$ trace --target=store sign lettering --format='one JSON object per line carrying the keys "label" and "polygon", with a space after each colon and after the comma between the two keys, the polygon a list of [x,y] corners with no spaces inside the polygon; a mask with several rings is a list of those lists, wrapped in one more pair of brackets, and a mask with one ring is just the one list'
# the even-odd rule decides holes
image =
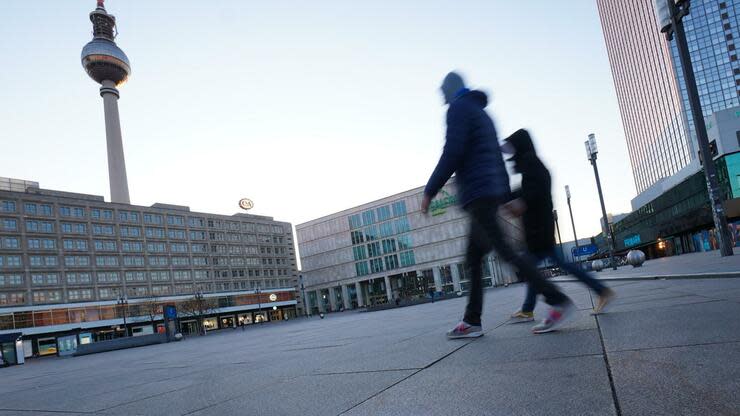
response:
{"label": "store sign lettering", "polygon": [[436,216],[445,214],[447,209],[451,206],[456,204],[457,200],[456,196],[451,195],[442,189],[440,193],[442,195],[441,197],[432,201],[430,205],[429,211],[432,216]]}
{"label": "store sign lettering", "polygon": [[634,246],[640,243],[641,241],[640,236],[639,234],[635,234],[624,239],[624,243],[625,247],[629,247]]}

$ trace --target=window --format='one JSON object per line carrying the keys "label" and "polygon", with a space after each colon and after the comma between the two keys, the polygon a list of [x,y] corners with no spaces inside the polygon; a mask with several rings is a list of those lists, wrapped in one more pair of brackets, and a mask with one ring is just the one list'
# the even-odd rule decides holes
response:
{"label": "window", "polygon": [[4,237],[0,242],[1,242],[0,246],[5,249],[19,249],[20,247],[20,243],[19,238],[15,237]]}
{"label": "window", "polygon": [[[70,251],[88,251],[88,242],[85,240],[78,240],[67,239],[63,240],[63,250]],[[54,241],[53,239],[48,241]]]}
{"label": "window", "polygon": [[0,293],[0,305],[10,305],[25,304],[25,292],[11,292],[9,293]]}
{"label": "window", "polygon": [[163,223],[163,218],[161,215],[157,214],[144,214],[143,217],[145,224],[162,225]]}
{"label": "window", "polygon": [[107,266],[118,266],[118,257],[114,256],[96,256],[96,266],[104,267]]}
{"label": "window", "polygon": [[68,300],[71,301],[92,300],[92,289],[75,289],[68,291]]}
{"label": "window", "polygon": [[392,224],[391,222],[388,222],[380,224],[380,236],[381,238],[388,237],[392,235],[393,235],[393,229]]}
{"label": "window", "polygon": [[360,260],[365,259],[368,257],[367,256],[364,244],[363,246],[357,246],[353,247],[353,254],[354,260]]}
{"label": "window", "polygon": [[65,256],[64,259],[65,266],[72,267],[79,267],[90,266],[90,258],[87,256]]}
{"label": "window", "polygon": [[139,214],[136,212],[119,211],[119,220],[123,222],[129,222],[138,223],[139,221]]}
{"label": "window", "polygon": [[34,203],[25,203],[24,206],[25,213],[31,215],[36,215],[37,213],[37,205]]}
{"label": "window", "polygon": [[392,253],[396,251],[396,241],[393,239],[389,239],[385,240],[382,240],[383,252],[385,254]]}
{"label": "window", "polygon": [[372,242],[374,243],[367,244],[368,252],[368,256],[371,257],[376,257],[381,255],[380,248],[380,243],[378,242]]}
{"label": "window", "polygon": [[415,265],[415,261],[414,252],[412,251],[408,251],[404,252],[400,252],[400,258],[401,266],[403,267]]}
{"label": "window", "polygon": [[111,225],[93,224],[92,227],[92,231],[94,235],[104,235],[111,236],[115,235],[113,226]]}
{"label": "window", "polygon": [[21,257],[19,256],[4,256],[0,255],[0,268],[14,268],[21,267]]}
{"label": "window", "polygon": [[98,272],[97,275],[97,281],[101,283],[111,283],[118,282],[120,281],[120,277],[118,272]]}
{"label": "window", "polygon": [[206,238],[206,232],[202,231],[190,231],[190,239],[193,240],[205,240]]}
{"label": "window", "polygon": [[117,251],[117,245],[116,241],[110,240],[94,240],[94,246],[96,251],[100,251],[113,252]]}
{"label": "window", "polygon": [[393,215],[394,217],[398,217],[403,216],[407,214],[407,210],[405,201],[399,201],[392,204],[393,210]]}
{"label": "window", "polygon": [[164,229],[160,228],[147,227],[145,231],[146,237],[149,238],[165,238],[165,236]]}
{"label": "window", "polygon": [[[29,256],[29,262],[31,267],[52,267],[58,265],[58,260],[56,256]],[[9,259],[12,256],[8,256]]]}
{"label": "window", "polygon": [[122,241],[122,250],[125,252],[142,252],[143,250],[143,246],[142,242],[136,241]]}
{"label": "window", "polygon": [[377,226],[373,225],[364,229],[365,239],[367,241],[373,241],[377,239],[378,235]]}
{"label": "window", "polygon": [[185,230],[173,229],[169,229],[167,233],[169,238],[172,239],[184,239],[186,238],[185,234]]}
{"label": "window", "polygon": [[352,245],[359,244],[360,244],[364,242],[363,233],[360,231],[352,231],[351,234]]}
{"label": "window", "polygon": [[16,219],[4,218],[2,221],[3,228],[7,231],[16,231],[17,229],[17,221]]}
{"label": "window", "polygon": [[406,217],[402,217],[395,220],[394,222],[397,234],[404,233],[410,231],[410,226],[407,218]]}
{"label": "window", "polygon": [[19,286],[23,284],[23,276],[19,274],[0,274],[0,287],[15,286]]}
{"label": "window", "polygon": [[376,259],[371,259],[370,261],[370,265],[371,273],[375,273],[382,272],[383,270],[383,264],[382,259],[378,258]]}
{"label": "window", "polygon": [[185,224],[184,217],[180,216],[176,216],[168,215],[167,218],[167,225],[185,226]]}
{"label": "window", "polygon": [[193,257],[193,265],[199,266],[203,266],[208,265],[208,258],[204,257]]}
{"label": "window", "polygon": [[174,280],[191,280],[191,278],[190,271],[184,270],[173,271]]}
{"label": "window", "polygon": [[54,285],[58,284],[58,276],[54,274],[32,274],[31,279],[32,277],[32,285]]}
{"label": "window", "polygon": [[205,219],[200,217],[189,217],[189,221],[188,222],[190,227],[205,227]]}
{"label": "window", "polygon": [[166,252],[165,243],[160,243],[148,242],[147,245],[147,251],[150,252],[154,253],[161,252]]}
{"label": "window", "polygon": [[383,221],[387,220],[391,218],[391,211],[390,206],[383,206],[376,209],[378,221]]}
{"label": "window", "polygon": [[149,263],[150,265],[155,266],[167,266],[168,264],[168,258],[163,256],[150,256],[148,257]]}
{"label": "window", "polygon": [[400,236],[397,238],[399,251],[400,250],[404,250],[408,249],[412,247],[412,241],[410,235],[402,235],[404,236]]}
{"label": "window", "polygon": [[140,297],[147,296],[148,292],[148,287],[129,287],[128,286],[127,291],[128,296],[133,297]]}
{"label": "window", "polygon": [[375,217],[375,211],[371,210],[362,213],[363,223],[365,225],[370,225],[375,223],[376,222]]}
{"label": "window", "polygon": [[50,222],[45,222],[45,221],[40,223],[40,232],[47,233],[54,233],[54,223]]}
{"label": "window", "polygon": [[172,260],[172,265],[175,266],[186,266],[190,265],[190,259],[187,257],[173,257]]}
{"label": "window", "polygon": [[194,273],[195,279],[204,280],[206,279],[210,279],[210,271],[206,270],[196,270]]}
{"label": "window", "polygon": [[100,300],[101,299],[113,299],[118,297],[118,289],[116,288],[100,288],[98,293],[99,293]]}
{"label": "window", "polygon": [[87,284],[91,283],[91,274],[87,272],[82,272],[76,273],[72,272],[68,272],[66,275],[66,280],[68,284]]}
{"label": "window", "polygon": [[71,208],[67,206],[60,206],[59,208],[59,212],[60,216],[69,217],[71,216]]}
{"label": "window", "polygon": [[187,244],[181,243],[171,243],[170,246],[170,251],[173,253],[186,253],[188,252],[188,248]]}
{"label": "window", "polygon": [[136,266],[140,267],[144,266],[144,257],[142,256],[124,256],[123,258],[123,262],[125,266]]}
{"label": "window", "polygon": [[13,201],[2,201],[0,204],[0,211],[8,213],[15,213],[16,211],[16,203]]}
{"label": "window", "polygon": [[140,237],[141,235],[141,229],[138,227],[136,227],[120,226],[120,236],[123,237]]}
{"label": "window", "polygon": [[356,269],[356,275],[359,276],[363,276],[369,274],[369,271],[367,262],[362,261],[364,262],[361,262],[355,263]]}
{"label": "window", "polygon": [[133,282],[140,281],[138,282],[146,281],[146,276],[145,272],[141,271],[128,271],[126,272],[125,273],[125,280],[128,282]]}
{"label": "window", "polygon": [[156,296],[167,295],[171,293],[171,287],[169,286],[152,286],[152,294]]}
{"label": "window", "polygon": [[390,255],[392,256],[387,256],[384,258],[387,271],[388,270],[392,270],[398,268],[399,266],[398,256],[396,255]]}
{"label": "window", "polygon": [[50,303],[61,302],[62,298],[61,291],[56,290],[54,291],[33,291],[33,301],[35,304],[42,303]]}
{"label": "window", "polygon": [[356,229],[361,227],[362,225],[361,216],[360,214],[356,214],[349,217],[349,221],[350,229]]}
{"label": "window", "polygon": [[61,216],[73,217],[78,218],[84,218],[85,216],[85,209],[81,207],[66,207],[62,206],[59,210]]}
{"label": "window", "polygon": [[166,281],[170,280],[169,271],[151,271],[153,272],[148,272],[150,273],[150,277],[152,281]]}

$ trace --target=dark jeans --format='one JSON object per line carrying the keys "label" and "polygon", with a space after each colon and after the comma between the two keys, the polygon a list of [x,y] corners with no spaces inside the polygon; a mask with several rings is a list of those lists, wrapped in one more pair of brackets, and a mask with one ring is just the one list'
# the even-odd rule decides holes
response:
{"label": "dark jeans", "polygon": [[[606,287],[598,280],[575,264],[569,263],[559,256],[557,252],[553,251],[549,252],[539,253],[535,255],[539,260],[550,259],[568,273],[573,275],[580,281],[600,295],[606,290]],[[535,309],[537,292],[531,285],[528,285],[525,300],[521,310],[524,312],[531,312]]]}
{"label": "dark jeans", "polygon": [[569,299],[554,285],[541,276],[537,269],[535,259],[526,254],[520,255],[516,254],[506,241],[499,225],[497,215],[499,204],[495,199],[482,198],[471,202],[466,208],[471,217],[471,226],[466,257],[466,262],[470,275],[471,286],[464,321],[472,325],[480,325],[481,319],[483,297],[482,284],[482,260],[493,248],[504,261],[516,267],[519,271],[521,276],[539,293],[543,294],[547,303],[553,305],[558,305]]}

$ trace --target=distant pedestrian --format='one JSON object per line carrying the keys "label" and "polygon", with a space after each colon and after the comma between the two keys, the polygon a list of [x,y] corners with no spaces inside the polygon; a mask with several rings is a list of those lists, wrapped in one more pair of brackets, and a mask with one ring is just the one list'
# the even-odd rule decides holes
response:
{"label": "distant pedestrian", "polygon": [[471,216],[471,225],[466,256],[466,265],[470,273],[471,287],[464,318],[446,334],[451,338],[469,338],[483,335],[481,319],[483,297],[482,284],[482,258],[493,249],[506,261],[514,265],[534,288],[545,296],[545,301],[552,306],[547,318],[533,329],[537,332],[549,331],[561,326],[575,309],[573,302],[555,286],[540,275],[531,256],[516,254],[508,244],[498,222],[498,208],[510,199],[509,179],[499,145],[494,124],[485,111],[488,101],[485,93],[467,89],[461,76],[451,71],[444,79],[441,88],[445,101],[449,106],[446,117],[447,123],[446,142],[440,159],[425,188],[421,211],[427,214],[432,199],[455,172],[460,204]]}
{"label": "distant pedestrian", "polygon": [[[555,229],[551,191],[551,175],[536,153],[531,137],[526,130],[520,129],[507,138],[502,146],[502,152],[513,155],[509,160],[515,163],[515,171],[522,175],[521,188],[513,193],[514,200],[507,204],[509,211],[521,215],[527,249],[531,253],[540,261],[547,259],[551,260],[563,270],[574,275],[577,279],[596,292],[598,299],[594,309],[596,313],[602,312],[614,296],[614,292],[579,267],[565,261],[555,249]],[[528,284],[526,297],[522,308],[510,317],[516,322],[524,322],[533,321],[537,293],[533,286]]]}

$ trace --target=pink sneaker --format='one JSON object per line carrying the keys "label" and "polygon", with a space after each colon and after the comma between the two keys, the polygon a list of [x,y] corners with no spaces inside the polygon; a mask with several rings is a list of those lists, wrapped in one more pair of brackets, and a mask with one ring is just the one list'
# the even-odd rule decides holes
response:
{"label": "pink sneaker", "polygon": [[553,306],[548,313],[546,318],[532,329],[533,333],[539,334],[553,331],[563,326],[564,323],[572,316],[575,311],[575,306],[572,301],[568,300],[560,305]]}
{"label": "pink sneaker", "polygon": [[483,334],[481,325],[471,325],[463,321],[461,321],[452,329],[447,332],[447,337],[451,339],[468,338],[474,338],[482,336]]}

